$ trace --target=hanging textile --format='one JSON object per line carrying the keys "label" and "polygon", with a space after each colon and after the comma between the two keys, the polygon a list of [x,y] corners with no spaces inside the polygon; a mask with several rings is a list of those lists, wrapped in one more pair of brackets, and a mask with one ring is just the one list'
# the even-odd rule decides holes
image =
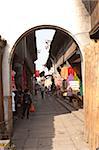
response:
{"label": "hanging textile", "polygon": [[15,79],[15,71],[13,69],[11,72],[11,83],[12,91],[16,90]]}
{"label": "hanging textile", "polygon": [[80,83],[80,81],[75,71],[74,76],[74,81],[79,81]]}
{"label": "hanging textile", "polygon": [[65,66],[61,69],[61,76],[63,79],[67,79],[68,75],[68,68],[69,67]]}
{"label": "hanging textile", "polygon": [[74,71],[72,67],[69,67],[68,70],[68,75],[72,74],[74,77]]}
{"label": "hanging textile", "polygon": [[69,81],[73,81],[74,79],[74,78],[73,74],[71,74],[69,75],[67,80]]}
{"label": "hanging textile", "polygon": [[38,69],[37,71],[36,69],[35,73],[35,77],[39,77],[40,74]]}

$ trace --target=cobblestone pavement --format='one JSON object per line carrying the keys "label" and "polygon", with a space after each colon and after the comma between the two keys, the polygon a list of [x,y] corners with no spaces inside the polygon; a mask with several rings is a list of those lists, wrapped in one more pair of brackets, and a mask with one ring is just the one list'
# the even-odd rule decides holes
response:
{"label": "cobblestone pavement", "polygon": [[84,124],[82,120],[81,120],[72,113],[69,113],[68,110],[59,103],[53,97],[46,95],[44,99],[41,99],[40,95],[39,94],[36,98],[35,96],[35,101],[36,112],[30,114],[30,118],[28,119],[18,119],[15,123],[14,128],[14,132],[12,140],[16,146],[17,150],[89,150],[88,145],[85,143],[84,138],[83,132]]}

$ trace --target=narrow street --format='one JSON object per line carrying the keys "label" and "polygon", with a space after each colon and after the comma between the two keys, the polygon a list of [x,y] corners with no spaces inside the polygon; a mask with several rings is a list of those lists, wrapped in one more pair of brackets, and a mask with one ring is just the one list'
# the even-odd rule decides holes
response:
{"label": "narrow street", "polygon": [[44,99],[41,99],[41,96],[38,94],[34,99],[36,110],[36,112],[30,114],[30,118],[28,119],[24,119],[22,120],[21,118],[15,121],[14,130],[14,134],[12,140],[15,145],[17,150],[89,150],[88,146],[85,142],[84,139],[83,130],[84,126],[84,122],[75,115],[80,113],[82,112],[68,113],[70,112],[58,102],[54,97],[46,95]]}

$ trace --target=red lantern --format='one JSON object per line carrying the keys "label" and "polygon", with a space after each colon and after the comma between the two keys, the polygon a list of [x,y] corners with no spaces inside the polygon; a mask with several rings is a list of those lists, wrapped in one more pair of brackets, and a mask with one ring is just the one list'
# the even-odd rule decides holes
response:
{"label": "red lantern", "polygon": [[39,73],[40,74],[38,69],[37,71],[36,69],[35,73],[35,77],[39,77]]}
{"label": "red lantern", "polygon": [[69,67],[68,70],[68,75],[72,74],[74,77],[74,71],[72,67]]}

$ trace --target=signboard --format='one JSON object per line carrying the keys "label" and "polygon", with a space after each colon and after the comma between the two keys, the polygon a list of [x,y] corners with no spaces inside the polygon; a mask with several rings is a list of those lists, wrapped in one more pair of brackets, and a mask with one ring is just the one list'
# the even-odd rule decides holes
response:
{"label": "signboard", "polygon": [[80,90],[80,86],[79,81],[69,81],[69,84],[72,89],[72,90],[76,90],[79,91]]}

